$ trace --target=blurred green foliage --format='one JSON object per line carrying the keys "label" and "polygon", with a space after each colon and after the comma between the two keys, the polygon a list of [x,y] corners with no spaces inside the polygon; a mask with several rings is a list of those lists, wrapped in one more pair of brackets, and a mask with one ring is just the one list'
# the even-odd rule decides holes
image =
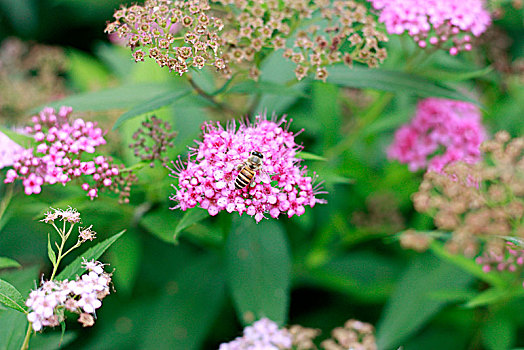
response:
{"label": "blurred green foliage", "polygon": [[[333,68],[327,84],[306,80],[288,87],[293,75],[289,63],[274,55],[263,64],[261,81],[222,85],[209,73],[194,74],[194,79],[208,93],[221,98],[228,96],[243,107],[255,102],[253,111],[290,115],[292,131],[305,130],[298,138],[305,146],[305,164],[325,181],[327,205],[319,205],[297,218],[273,220],[256,225],[250,218],[222,214],[211,218],[201,208],[183,212],[169,210],[172,180],[167,169],[145,167],[139,171],[139,185],[133,188],[130,205],[119,205],[116,198],[106,195],[89,202],[79,188],[55,186],[45,188],[41,195],[28,197],[18,192],[0,222],[0,258],[1,277],[26,295],[51,265],[46,261],[47,237],[44,225],[38,222],[46,208],[73,206],[98,233],[98,243],[123,229],[128,230],[104,256],[114,269],[115,292],[105,300],[93,329],[82,329],[74,322],[69,322],[63,340],[59,330],[48,330],[34,337],[31,344],[36,349],[68,348],[73,349],[212,349],[240,334],[241,326],[265,315],[282,324],[297,324],[322,329],[324,339],[332,329],[351,317],[377,325],[378,349],[476,349],[501,350],[524,346],[524,294],[509,288],[506,280],[489,277],[469,260],[449,255],[438,245],[423,255],[401,249],[393,236],[399,229],[385,227],[378,232],[370,226],[355,225],[352,214],[369,210],[365,203],[369,198],[386,194],[396,199],[394,205],[403,218],[402,228],[433,230],[431,219],[412,210],[411,196],[421,183],[422,173],[410,173],[405,166],[387,161],[384,151],[397,127],[409,120],[419,97],[438,96],[472,101],[481,106],[489,133],[504,129],[515,135],[523,135],[524,88],[521,78],[495,71],[481,49],[454,57],[438,52],[416,66],[404,65],[416,48],[397,36],[388,45],[390,56],[381,70]],[[130,167],[139,163],[127,146],[132,134],[148,114],[153,114],[172,123],[178,134],[170,159],[183,155],[199,134],[202,121],[228,117],[211,109],[208,101],[190,91],[186,79],[173,76],[150,62],[134,65],[127,49],[107,44],[102,32],[104,24],[121,1],[73,0],[0,0],[0,39],[11,35],[66,47],[69,64],[66,81],[76,94],[46,105],[69,105],[109,128],[116,141],[107,151]],[[0,349],[18,349],[25,333],[25,316],[0,306]],[[509,52],[512,60],[522,59],[524,44],[522,11],[508,9],[508,15],[495,24],[509,33],[513,43]],[[0,182],[0,194],[5,194],[6,186]]]}

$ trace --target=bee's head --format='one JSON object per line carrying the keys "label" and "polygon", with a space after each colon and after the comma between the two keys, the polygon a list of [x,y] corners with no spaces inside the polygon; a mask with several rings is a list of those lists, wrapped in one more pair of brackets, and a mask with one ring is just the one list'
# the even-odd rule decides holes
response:
{"label": "bee's head", "polygon": [[254,156],[259,157],[257,158],[263,159],[263,154],[261,154],[261,153],[257,151],[253,151],[251,154]]}

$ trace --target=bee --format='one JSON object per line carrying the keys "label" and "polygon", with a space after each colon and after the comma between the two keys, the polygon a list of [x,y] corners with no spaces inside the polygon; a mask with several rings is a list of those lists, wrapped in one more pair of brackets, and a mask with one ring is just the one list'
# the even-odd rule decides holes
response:
{"label": "bee", "polygon": [[236,189],[242,189],[248,186],[253,180],[258,171],[262,174],[266,174],[262,167],[263,154],[257,151],[253,151],[249,157],[243,162],[237,165],[236,169],[240,171],[236,178],[234,182]]}

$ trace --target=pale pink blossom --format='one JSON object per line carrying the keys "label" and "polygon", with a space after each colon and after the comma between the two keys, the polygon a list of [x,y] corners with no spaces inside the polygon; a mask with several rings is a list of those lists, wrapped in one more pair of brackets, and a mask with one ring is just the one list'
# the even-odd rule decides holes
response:
{"label": "pale pink blossom", "polygon": [[245,328],[243,332],[243,336],[236,339],[228,343],[224,343],[220,345],[219,350],[244,350],[257,349],[272,350],[291,349],[293,341],[293,338],[289,331],[285,329],[280,329],[276,323],[266,318],[264,318]]}
{"label": "pale pink blossom", "polygon": [[23,147],[12,140],[6,135],[0,131],[0,169],[13,165],[15,161],[17,155],[24,151]]}

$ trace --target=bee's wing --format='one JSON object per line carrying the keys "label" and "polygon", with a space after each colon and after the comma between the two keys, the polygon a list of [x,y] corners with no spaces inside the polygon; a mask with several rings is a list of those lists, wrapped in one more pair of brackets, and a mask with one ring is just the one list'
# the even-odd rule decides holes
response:
{"label": "bee's wing", "polygon": [[264,183],[269,183],[271,182],[271,178],[269,174],[263,169],[260,169],[259,174],[260,180]]}

